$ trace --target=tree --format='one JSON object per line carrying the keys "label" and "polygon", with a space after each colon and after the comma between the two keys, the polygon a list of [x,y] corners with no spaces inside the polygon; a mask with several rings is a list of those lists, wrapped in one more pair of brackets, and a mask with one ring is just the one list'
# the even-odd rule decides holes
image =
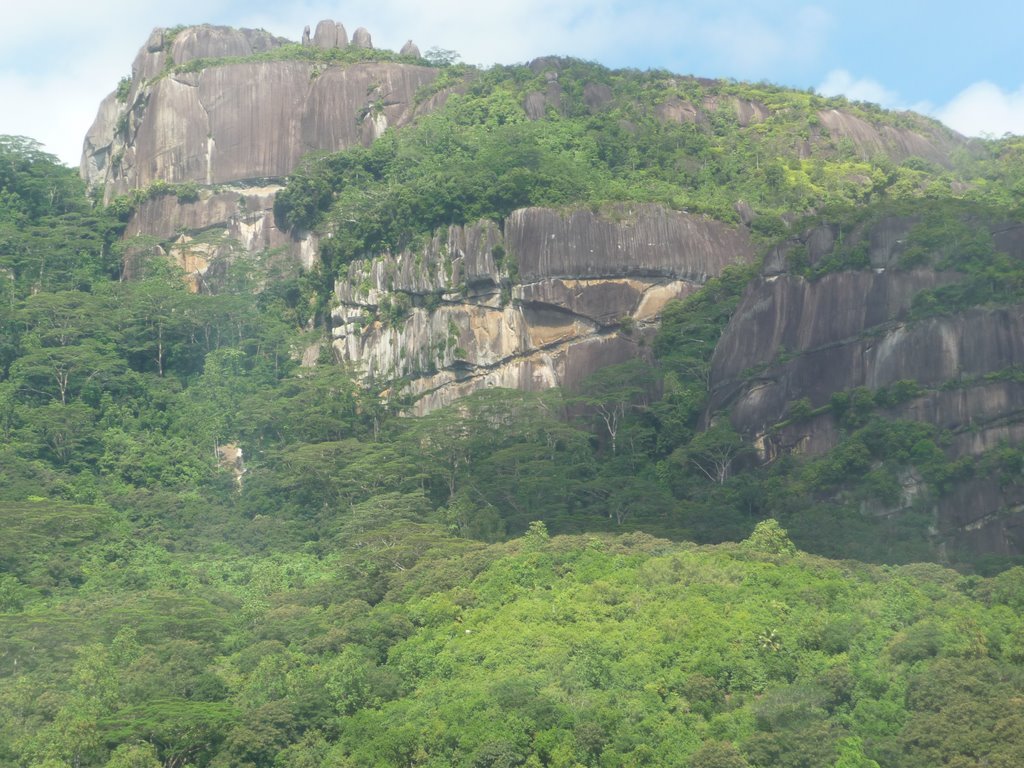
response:
{"label": "tree", "polygon": [[767,519],[758,523],[749,537],[744,542],[745,547],[752,550],[769,554],[792,554],[796,552],[796,548],[786,532],[775,519]]}
{"label": "tree", "polygon": [[581,385],[579,394],[569,398],[570,404],[581,406],[596,415],[608,436],[612,453],[616,453],[618,432],[626,416],[631,410],[645,408],[654,385],[654,371],[648,364],[640,360],[635,360],[622,364],[602,368],[587,378]]}
{"label": "tree", "polygon": [[84,388],[91,383],[105,385],[124,374],[127,369],[125,362],[114,351],[112,346],[89,338],[79,344],[51,347],[37,346],[28,350],[11,366],[11,378],[23,392],[52,398],[64,406],[73,398],[81,394]]}
{"label": "tree", "polygon": [[163,768],[162,764],[158,758],[156,749],[151,743],[141,742],[119,745],[112,753],[104,768]]}
{"label": "tree", "polygon": [[678,449],[674,455],[677,461],[693,467],[713,482],[723,485],[730,476],[734,463],[751,449],[733,428],[726,417],[718,418],[707,430],[698,434],[688,445]]}
{"label": "tree", "polygon": [[749,768],[749,764],[732,742],[709,741],[702,744],[700,748],[691,756],[686,764],[688,768]]}

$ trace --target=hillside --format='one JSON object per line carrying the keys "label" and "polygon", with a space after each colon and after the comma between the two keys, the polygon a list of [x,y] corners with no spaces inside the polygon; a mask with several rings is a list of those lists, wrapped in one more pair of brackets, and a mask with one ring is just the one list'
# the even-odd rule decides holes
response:
{"label": "hillside", "polygon": [[0,766],[40,768],[280,766],[689,766],[693,768],[1016,766],[1022,763],[1024,480],[1021,320],[1024,297],[1024,142],[968,140],[921,116],[774,86],[624,70],[556,57],[482,71],[408,45],[401,53],[374,50],[368,33],[324,21],[298,44],[257,31],[202,26],[155,31],[89,131],[80,176],[26,138],[0,137]]}
{"label": "hillside", "polygon": [[[215,284],[219,266],[237,252],[284,252],[316,276],[313,315],[332,329],[335,354],[382,384],[399,379],[422,413],[483,387],[571,387],[602,366],[634,359],[667,300],[685,297],[728,264],[752,262],[759,244],[785,232],[785,220],[820,205],[857,205],[877,197],[916,195],[970,183],[977,168],[954,169],[956,158],[969,154],[965,140],[932,120],[785,89],[652,72],[612,71],[598,65],[552,57],[488,71],[362,47],[335,46],[324,36],[297,45],[246,30],[197,27],[156,31],[133,62],[132,77],[105,101],[86,141],[82,172],[108,203],[128,193],[133,211],[125,234],[146,248],[158,243],[199,283]],[[621,338],[621,323],[638,330],[637,338]],[[559,223],[568,208],[575,211],[572,224]]]}

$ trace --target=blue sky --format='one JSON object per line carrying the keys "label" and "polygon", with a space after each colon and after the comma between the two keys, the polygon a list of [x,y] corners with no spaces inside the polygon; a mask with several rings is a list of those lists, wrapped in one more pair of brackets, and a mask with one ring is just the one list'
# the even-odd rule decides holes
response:
{"label": "blue sky", "polygon": [[327,17],[343,22],[350,33],[360,25],[370,30],[376,47],[397,49],[410,37],[424,50],[434,46],[458,51],[466,62],[483,65],[520,62],[545,54],[574,55],[616,67],[663,68],[684,74],[766,81],[877,102],[889,107],[927,112],[967,135],[1024,133],[1024,57],[1021,53],[1023,9],[1010,0],[967,3],[948,0],[862,0],[858,2],[767,0],[625,0],[354,0],[347,2],[268,0],[3,0],[0,28],[0,133],[27,134],[68,164],[77,164],[83,139],[100,101],[130,69],[131,61],[153,27],[205,23],[260,27],[297,41],[304,27]]}

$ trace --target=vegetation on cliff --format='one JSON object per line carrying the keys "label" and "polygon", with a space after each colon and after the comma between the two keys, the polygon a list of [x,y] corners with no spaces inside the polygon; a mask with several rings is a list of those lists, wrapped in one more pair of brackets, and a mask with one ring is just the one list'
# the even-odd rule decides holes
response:
{"label": "vegetation on cliff", "polygon": [[[973,149],[961,148],[956,166],[947,168],[910,154],[904,146],[886,146],[884,137],[906,132],[915,148],[936,156],[958,143],[945,127],[918,116],[888,114],[873,107],[770,86],[703,80],[656,71],[609,70],[597,65],[569,59],[544,59],[527,66],[500,66],[439,81],[453,90],[442,107],[367,148],[309,157],[276,200],[275,213],[284,226],[302,229],[322,228],[334,235],[327,243],[332,265],[383,250],[395,250],[441,226],[489,218],[500,221],[514,209],[531,205],[597,205],[619,201],[659,202],[673,208],[707,213],[723,221],[737,221],[741,207],[757,232],[775,236],[785,230],[779,215],[890,198],[950,195],[950,184],[1001,173],[993,162],[981,169]],[[865,125],[877,147],[869,149],[853,137],[825,128],[821,115],[838,108]],[[968,198],[994,193],[985,185],[965,193]]]}
{"label": "vegetation on cliff", "polygon": [[[322,342],[306,325],[318,293],[355,257],[402,247],[448,224],[503,216],[523,205],[573,206],[642,199],[748,222],[767,248],[803,234],[795,214],[846,228],[895,213],[917,218],[900,266],[960,270],[964,279],[917,296],[909,324],[969,306],[1019,303],[1024,268],[993,244],[992,223],[1019,220],[1022,196],[1020,140],[964,145],[945,167],[919,157],[872,156],[824,128],[820,114],[838,106],[874,124],[952,140],[932,122],[763,85],[713,82],[556,60],[536,66],[450,72],[447,107],[365,149],[309,159],[277,200],[280,221],[329,233],[321,274],[275,274],[239,258],[214,295],[190,293],[160,254],[125,253],[117,242],[125,207],[93,208],[76,178],[26,139],[0,140],[0,620],[0,764],[45,768],[108,766],[640,766],[1015,766],[1024,762],[1024,571],[1012,560],[936,546],[929,531],[933,501],[973,478],[1020,486],[1024,452],[1012,445],[954,461],[939,425],[890,419],[892,408],[922,393],[916,380],[838,393],[824,406],[792,402],[787,424],[829,413],[842,431],[835,450],[807,461],[785,456],[767,466],[708,400],[712,354],[754,271],[733,268],[664,314],[652,360],[603,370],[572,393],[486,391],[418,420],[398,417],[402,403],[362,388],[341,366],[300,366]],[[839,270],[868,268],[862,252],[840,245],[814,265],[791,247],[787,267],[813,280]],[[913,476],[926,489],[904,504],[906,478]],[[961,572],[921,562],[941,556]],[[121,280],[128,257],[136,279]],[[244,464],[226,458],[239,445]]]}

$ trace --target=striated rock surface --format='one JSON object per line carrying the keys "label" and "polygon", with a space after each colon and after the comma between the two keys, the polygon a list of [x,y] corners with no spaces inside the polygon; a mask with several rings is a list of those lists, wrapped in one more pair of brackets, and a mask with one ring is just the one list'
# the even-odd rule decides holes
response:
{"label": "striated rock surface", "polygon": [[347,47],[349,43],[347,31],[341,23],[329,20],[322,20],[317,25],[312,40],[313,45],[320,48],[326,49]]}
{"label": "striated rock surface", "polygon": [[353,47],[365,49],[373,49],[372,39],[369,31],[362,27],[358,27],[354,32],[352,38],[351,43]]}
{"label": "striated rock surface", "polygon": [[924,127],[923,120],[921,131],[887,125],[876,125],[846,111],[833,109],[818,112],[818,118],[834,137],[849,139],[860,155],[867,159],[879,154],[886,155],[899,162],[913,156],[919,157],[946,167],[951,167],[951,152],[961,145],[962,137],[937,123]]}
{"label": "striated rock surface", "polygon": [[409,122],[415,111],[415,91],[437,78],[435,68],[381,62],[363,62],[344,67],[329,67],[318,73],[312,63],[301,61],[228,63],[193,73],[165,76],[142,89],[126,119],[125,132],[118,131],[113,106],[106,102],[89,133],[82,169],[91,186],[103,185],[106,198],[145,187],[157,180],[177,183],[189,181],[210,185],[250,179],[281,178],[289,174],[303,155],[314,150],[335,151],[374,140],[386,127]]}
{"label": "striated rock surface", "polygon": [[[389,127],[406,124],[417,112],[415,93],[437,77],[436,68],[374,61],[359,62],[345,66],[300,60],[245,60],[290,42],[263,31],[204,25],[177,30],[155,30],[137,54],[127,99],[119,101],[114,93],[104,100],[85,140],[81,171],[89,186],[102,188],[105,201],[159,182],[196,184],[206,188],[199,198],[182,203],[172,194],[139,203],[127,228],[126,237],[144,235],[161,239],[179,262],[205,270],[211,261],[235,249],[283,248],[308,267],[314,255],[315,243],[294,240],[277,230],[272,214],[272,196],[303,155],[315,150],[334,151],[371,142]],[[304,41],[324,49],[349,45],[343,24],[323,20]],[[218,239],[222,242],[202,259],[186,256],[179,246],[196,240]],[[168,68],[200,59],[213,61],[211,66],[178,74]],[[437,100],[420,107],[428,110]]]}
{"label": "striated rock surface", "polygon": [[618,206],[604,216],[585,210],[577,210],[567,213],[537,208],[515,211],[505,223],[510,251],[516,255],[520,277],[526,282],[555,276],[606,277],[641,275],[652,277],[681,277],[701,282],[711,275],[718,275],[725,266],[736,262],[735,253],[750,253],[750,243],[745,231],[703,216],[696,216],[651,205]]}
{"label": "striated rock surface", "polygon": [[[840,442],[844,430],[828,406],[834,393],[864,387],[873,392],[906,381],[914,381],[921,391],[910,400],[881,409],[886,418],[926,422],[949,432],[944,451],[950,459],[976,456],[1004,444],[1024,441],[1024,382],[1014,373],[1024,367],[1024,305],[995,308],[973,308],[954,314],[910,320],[911,301],[918,292],[964,278],[959,274],[929,270],[901,271],[892,268],[915,219],[892,216],[848,234],[848,243],[866,245],[872,271],[830,273],[813,282],[785,272],[785,253],[769,253],[763,276],[751,283],[717,346],[712,361],[710,414],[728,409],[733,425],[756,443],[762,461],[769,462],[786,453],[823,456]],[[936,498],[933,511],[938,542],[949,541],[981,553],[1019,554],[1024,551],[1024,497],[1013,488],[1001,489],[988,482],[988,491],[979,485],[970,504],[961,496]],[[827,225],[807,231],[797,239],[812,264],[831,253],[838,233]],[[1011,256],[1018,252],[1017,226],[1009,224],[993,232],[995,243]],[[807,417],[789,420],[792,403],[806,399],[814,413]],[[873,514],[897,514],[904,509],[867,510]]]}
{"label": "striated rock surface", "polygon": [[709,219],[649,206],[617,207],[599,215],[590,211],[560,212],[536,207],[515,211],[501,228],[490,222],[447,229],[421,250],[351,264],[347,278],[335,286],[339,304],[334,310],[334,346],[339,357],[360,367],[368,378],[406,378],[418,412],[426,412],[482,387],[499,386],[540,389],[557,385],[571,388],[599,368],[643,356],[661,310],[670,299],[684,297],[730,264],[750,261],[755,253],[744,231]]}
{"label": "striated rock surface", "polygon": [[[827,276],[814,284],[793,276],[762,279],[749,290],[716,349],[712,364],[713,410],[730,407],[734,424],[747,434],[761,434],[784,419],[789,402],[808,397],[813,408],[827,404],[833,392],[865,387],[874,390],[905,380],[916,380],[922,387],[938,389],[956,381],[967,387],[991,374],[1024,365],[1024,306],[995,309],[974,309],[955,315],[907,322],[905,314],[913,293],[952,280],[954,275],[923,271],[887,274],[845,272]],[[954,428],[1016,410],[1004,401],[980,403],[939,391],[930,405],[921,404],[907,416]],[[833,434],[812,435],[809,451],[820,454],[834,445]],[[1006,395],[1003,387],[978,390]]]}

